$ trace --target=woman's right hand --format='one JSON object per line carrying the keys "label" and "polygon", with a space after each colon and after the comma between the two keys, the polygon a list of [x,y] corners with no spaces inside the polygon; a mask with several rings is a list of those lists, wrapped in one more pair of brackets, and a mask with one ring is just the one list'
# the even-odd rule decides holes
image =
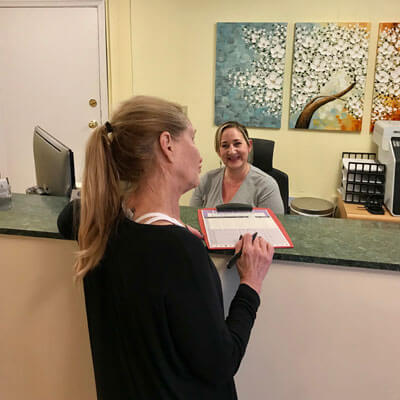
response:
{"label": "woman's right hand", "polygon": [[236,263],[240,278],[240,283],[246,284],[254,289],[259,294],[260,294],[263,281],[271,264],[274,252],[273,246],[260,236],[256,236],[253,243],[251,234],[245,234],[237,243],[235,247],[235,254],[242,249],[242,254]]}

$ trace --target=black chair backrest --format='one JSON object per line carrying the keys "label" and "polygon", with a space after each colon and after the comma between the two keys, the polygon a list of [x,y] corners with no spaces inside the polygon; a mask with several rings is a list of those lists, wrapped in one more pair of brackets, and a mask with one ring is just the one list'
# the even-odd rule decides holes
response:
{"label": "black chair backrest", "polygon": [[252,153],[249,161],[255,166],[268,174],[273,177],[276,181],[279,187],[284,206],[285,212],[286,214],[289,213],[289,182],[288,175],[284,172],[280,170],[273,168],[273,154],[275,142],[271,140],[254,138],[252,140],[253,144],[253,148]]}

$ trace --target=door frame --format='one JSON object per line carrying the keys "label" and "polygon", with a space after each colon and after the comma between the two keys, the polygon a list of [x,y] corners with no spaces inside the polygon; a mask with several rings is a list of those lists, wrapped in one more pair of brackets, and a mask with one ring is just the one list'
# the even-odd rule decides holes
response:
{"label": "door frame", "polygon": [[97,11],[99,62],[99,83],[100,107],[99,107],[101,123],[104,123],[108,118],[109,111],[108,88],[107,55],[106,25],[105,0],[49,0],[45,1],[41,0],[17,0],[13,1],[7,0],[0,0],[0,8],[30,8],[34,7],[41,8],[66,8],[70,7],[95,8]]}

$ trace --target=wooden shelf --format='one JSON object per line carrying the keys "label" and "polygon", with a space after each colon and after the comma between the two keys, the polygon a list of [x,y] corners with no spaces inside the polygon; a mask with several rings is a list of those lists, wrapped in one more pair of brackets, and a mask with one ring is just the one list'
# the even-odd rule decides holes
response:
{"label": "wooden shelf", "polygon": [[337,201],[337,215],[342,218],[365,220],[388,222],[400,223],[400,217],[393,217],[384,205],[385,215],[377,215],[369,213],[364,207],[363,205],[359,204],[348,203],[344,202],[341,196],[338,196]]}

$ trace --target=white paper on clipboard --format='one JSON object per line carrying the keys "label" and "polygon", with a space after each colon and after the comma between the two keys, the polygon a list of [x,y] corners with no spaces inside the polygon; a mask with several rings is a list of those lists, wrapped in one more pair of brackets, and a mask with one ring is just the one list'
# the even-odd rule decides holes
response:
{"label": "white paper on clipboard", "polygon": [[256,232],[276,248],[289,248],[294,246],[285,230],[273,212],[269,209],[264,209],[258,208],[251,211],[218,211],[214,209],[201,209],[198,211],[199,215],[199,220],[202,231],[209,249],[226,249],[233,248],[239,239],[240,235],[248,233],[252,234]]}

